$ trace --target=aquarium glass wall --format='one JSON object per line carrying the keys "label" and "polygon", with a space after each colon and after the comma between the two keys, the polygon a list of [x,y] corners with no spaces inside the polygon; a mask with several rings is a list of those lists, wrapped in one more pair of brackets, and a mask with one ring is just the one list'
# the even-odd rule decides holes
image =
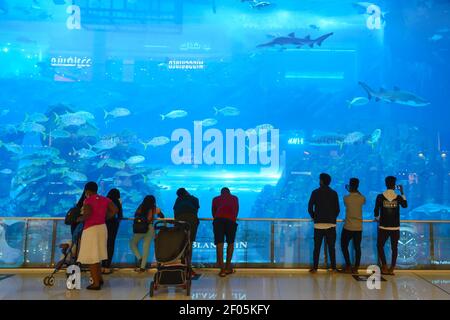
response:
{"label": "aquarium glass wall", "polygon": [[[450,218],[449,119],[450,64],[448,59],[450,46],[450,3],[446,0],[378,0],[374,3],[345,0],[41,0],[0,0],[0,215],[10,217],[62,217],[78,199],[87,180],[98,181],[102,195],[115,186],[121,190],[125,216],[131,217],[144,195],[155,194],[160,207],[170,218],[177,188],[183,187],[200,199],[199,217],[211,217],[211,201],[225,185],[240,198],[240,218],[307,218],[307,202],[321,172],[328,172],[333,178],[332,185],[342,198],[349,177],[361,179],[360,189],[367,199],[363,217],[372,219],[375,196],[384,190],[384,176],[395,175],[404,187],[409,206],[402,213],[402,219],[445,220]],[[2,230],[24,231],[12,220],[4,220],[0,226]]]}

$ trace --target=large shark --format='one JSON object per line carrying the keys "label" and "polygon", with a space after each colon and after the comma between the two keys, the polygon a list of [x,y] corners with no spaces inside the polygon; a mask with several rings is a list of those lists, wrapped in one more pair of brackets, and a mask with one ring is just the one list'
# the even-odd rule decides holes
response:
{"label": "large shark", "polygon": [[309,45],[312,48],[315,44],[320,46],[324,40],[333,35],[333,33],[329,33],[322,36],[316,39],[312,39],[309,35],[304,38],[299,38],[295,37],[295,33],[293,32],[286,36],[276,37],[271,41],[267,43],[258,45],[257,48],[270,47],[281,46],[283,49],[289,46],[297,48],[300,48],[305,45]]}
{"label": "large shark", "polygon": [[394,87],[394,90],[386,90],[382,88],[377,92],[371,89],[368,85],[363,82],[358,82],[367,93],[369,99],[375,98],[376,101],[383,101],[387,102],[394,103],[416,107],[421,107],[429,105],[431,103],[424,99],[412,93],[405,91],[400,90],[398,87]]}

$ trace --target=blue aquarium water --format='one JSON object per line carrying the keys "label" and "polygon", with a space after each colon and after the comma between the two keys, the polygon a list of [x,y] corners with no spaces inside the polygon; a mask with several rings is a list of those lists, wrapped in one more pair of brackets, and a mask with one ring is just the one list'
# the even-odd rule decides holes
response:
{"label": "blue aquarium water", "polygon": [[317,186],[319,173],[327,172],[333,176],[332,186],[343,197],[349,177],[359,177],[361,191],[368,199],[363,216],[371,218],[376,195],[384,190],[384,176],[395,175],[404,187],[410,206],[402,212],[402,219],[450,219],[449,123],[450,49],[449,1],[437,0],[359,2],[344,0],[271,0],[265,2],[242,0],[120,0],[115,1],[75,0],[0,0],[0,215],[5,216],[63,216],[79,197],[87,180],[98,181],[102,195],[115,186],[121,190],[125,216],[131,216],[145,194],[154,194],[164,212],[171,217],[176,188],[183,187],[200,199],[200,217],[211,217],[211,199],[226,185],[240,198],[240,217],[306,218],[309,193]]}

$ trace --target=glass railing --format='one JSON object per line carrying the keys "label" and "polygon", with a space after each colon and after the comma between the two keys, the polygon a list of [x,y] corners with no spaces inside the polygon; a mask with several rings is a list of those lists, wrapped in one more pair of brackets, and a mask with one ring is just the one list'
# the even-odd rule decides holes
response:
{"label": "glass railing", "polygon": [[[313,223],[307,219],[240,219],[235,245],[234,261],[238,267],[285,268],[296,268],[309,267],[312,261],[313,239]],[[61,257],[59,244],[67,242],[71,239],[70,229],[61,218],[0,218],[0,268],[43,267],[52,267]],[[401,224],[401,235],[399,245],[398,268],[405,269],[450,269],[450,221],[436,221],[404,220]],[[198,267],[214,266],[215,261],[215,250],[211,219],[201,219],[193,252],[193,264]],[[132,219],[126,219],[121,222],[117,237],[113,264],[117,267],[129,267],[134,265],[135,259],[130,249],[129,242],[132,236]],[[376,242],[377,234],[377,223],[365,220],[363,228],[362,253],[362,266],[376,264],[377,260]],[[343,221],[339,221],[337,229],[336,254],[338,265],[344,262],[340,246],[340,236]],[[322,248],[321,267],[328,261],[326,248]],[[151,250],[149,262],[154,262],[154,248],[152,244]],[[388,262],[390,258],[389,240],[386,247]]]}

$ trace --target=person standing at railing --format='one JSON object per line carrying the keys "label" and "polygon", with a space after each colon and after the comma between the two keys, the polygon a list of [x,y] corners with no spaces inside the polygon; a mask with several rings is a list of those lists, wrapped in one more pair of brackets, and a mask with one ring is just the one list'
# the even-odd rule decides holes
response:
{"label": "person standing at railing", "polygon": [[[135,220],[133,226],[134,235],[130,241],[130,246],[137,260],[137,265],[135,271],[141,273],[146,271],[147,262],[151,244],[155,234],[153,221],[155,217],[164,218],[164,214],[160,211],[162,210],[156,206],[156,198],[152,195],[147,195],[137,209],[135,215]],[[138,243],[143,240],[143,248],[142,254],[139,252]]]}
{"label": "person standing at railing", "polygon": [[88,182],[85,186],[85,192],[86,198],[83,204],[83,214],[78,218],[78,222],[84,223],[79,252],[77,261],[82,264],[88,265],[89,267],[93,283],[86,288],[90,290],[100,290],[103,283],[101,272],[101,261],[108,259],[107,250],[107,230],[105,220],[112,217],[118,212],[118,209],[110,199],[97,194],[98,186],[95,182]]}
{"label": "person standing at railing", "polygon": [[[387,190],[377,196],[374,212],[375,220],[379,221],[377,242],[378,258],[381,265],[381,274],[395,275],[394,274],[398,253],[398,243],[400,236],[400,206],[407,209],[407,202],[402,185],[396,186],[396,177],[392,176],[385,177],[385,181]],[[391,266],[388,270],[384,249],[384,245],[389,237],[391,244]],[[400,196],[395,192],[396,188],[400,191]]]}
{"label": "person standing at railing", "polygon": [[[234,271],[231,264],[234,248],[235,237],[237,229],[237,225],[236,221],[239,209],[239,204],[238,199],[234,194],[233,196],[227,187],[221,189],[221,195],[214,198],[212,202],[212,215],[214,219],[213,224],[214,240],[216,247],[217,259],[217,263],[220,270],[219,276],[224,277],[227,275],[234,273]],[[225,268],[223,262],[223,253],[225,236],[226,237],[227,247],[227,254]]]}
{"label": "person standing at railing", "polygon": [[112,274],[111,265],[115,248],[115,242],[119,227],[121,221],[123,217],[123,213],[121,199],[120,191],[114,187],[108,192],[107,197],[115,204],[118,209],[118,213],[111,218],[106,220],[106,224],[108,233],[107,248],[108,254],[108,258],[102,262],[102,274]]}
{"label": "person standing at railing", "polygon": [[320,187],[312,192],[308,206],[308,211],[314,222],[314,240],[313,263],[313,268],[309,271],[312,273],[316,273],[318,269],[319,259],[323,239],[325,238],[329,252],[329,256],[331,263],[331,271],[336,273],[335,241],[336,243],[336,221],[340,211],[338,195],[334,190],[330,188],[331,176],[323,172],[320,176]]}
{"label": "person standing at railing", "polygon": [[[199,223],[198,215],[198,211],[200,207],[198,198],[193,196],[184,188],[179,188],[176,193],[177,194],[177,198],[173,207],[175,220],[182,221],[189,223],[190,229],[190,240],[192,246],[196,238],[197,231]],[[192,277],[196,274],[193,270],[192,272]]]}
{"label": "person standing at railing", "polygon": [[[355,178],[351,178],[348,185],[346,187],[350,194],[344,196],[344,202],[346,209],[346,215],[344,224],[341,235],[341,247],[346,264],[343,270],[344,273],[353,273],[357,275],[361,258],[361,245],[363,221],[362,208],[366,201],[365,197],[358,191],[359,185],[359,179]],[[355,252],[355,263],[353,269],[351,264],[348,246],[352,240]]]}

